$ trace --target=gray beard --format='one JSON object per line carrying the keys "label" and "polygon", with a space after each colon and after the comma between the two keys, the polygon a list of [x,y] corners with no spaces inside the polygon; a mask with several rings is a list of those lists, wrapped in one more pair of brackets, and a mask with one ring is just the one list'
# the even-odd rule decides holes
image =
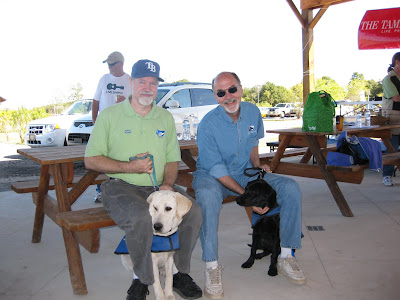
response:
{"label": "gray beard", "polygon": [[139,97],[139,104],[143,105],[144,106],[150,106],[153,102],[154,101],[153,97]]}

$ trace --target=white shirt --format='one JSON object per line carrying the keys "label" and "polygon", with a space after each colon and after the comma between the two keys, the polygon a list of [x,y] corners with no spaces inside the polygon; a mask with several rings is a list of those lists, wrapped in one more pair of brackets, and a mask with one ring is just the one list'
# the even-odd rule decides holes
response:
{"label": "white shirt", "polygon": [[99,111],[101,111],[107,107],[112,105],[116,103],[116,95],[123,95],[126,99],[131,94],[130,81],[130,76],[124,72],[124,75],[120,77],[116,77],[109,73],[102,76],[100,80],[96,91],[93,99],[99,101]]}

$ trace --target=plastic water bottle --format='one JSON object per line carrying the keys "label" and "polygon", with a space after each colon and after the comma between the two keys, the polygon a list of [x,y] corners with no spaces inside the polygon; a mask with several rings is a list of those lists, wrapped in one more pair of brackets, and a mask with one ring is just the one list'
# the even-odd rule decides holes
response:
{"label": "plastic water bottle", "polygon": [[192,121],[193,133],[193,138],[196,139],[197,139],[197,133],[199,122],[198,118],[196,117],[194,117]]}
{"label": "plastic water bottle", "polygon": [[189,140],[191,139],[190,130],[190,123],[188,118],[184,118],[183,123],[183,139],[185,140]]}
{"label": "plastic water bottle", "polygon": [[356,127],[360,128],[362,127],[361,112],[357,112],[356,117]]}
{"label": "plastic water bottle", "polygon": [[371,126],[371,119],[370,110],[367,110],[365,113],[365,126]]}

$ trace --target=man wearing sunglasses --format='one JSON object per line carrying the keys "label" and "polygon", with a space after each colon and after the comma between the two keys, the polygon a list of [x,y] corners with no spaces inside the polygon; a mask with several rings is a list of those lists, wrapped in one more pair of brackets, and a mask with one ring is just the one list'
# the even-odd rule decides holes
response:
{"label": "man wearing sunglasses", "polygon": [[[194,174],[193,186],[197,202],[202,209],[203,221],[200,236],[203,252],[203,259],[206,263],[204,295],[212,299],[219,299],[223,298],[222,275],[222,267],[218,262],[218,220],[223,198],[230,196],[237,196],[243,194],[247,183],[257,178],[244,175],[244,169],[251,167],[260,167],[268,172],[263,178],[273,187],[277,194],[277,201],[281,208],[280,213],[280,227],[281,253],[278,259],[278,271],[292,282],[298,284],[303,284],[307,281],[291,250],[301,248],[301,191],[296,181],[286,177],[271,173],[268,165],[260,165],[258,149],[259,139],[264,138],[264,130],[262,118],[259,109],[253,104],[246,102],[241,102],[243,91],[240,80],[235,73],[223,72],[216,76],[212,84],[214,95],[219,105],[205,116],[199,124],[197,142],[199,153],[197,164],[197,170]],[[269,207],[261,208],[253,207],[254,212],[261,215],[268,211]]]}
{"label": "man wearing sunglasses", "polygon": [[[102,76],[99,82],[93,99],[92,108],[92,116],[93,124],[95,124],[98,114],[107,107],[124,100],[131,94],[130,80],[130,76],[123,71],[124,57],[120,52],[116,51],[111,53],[103,63],[107,63],[110,72]],[[101,189],[99,184],[96,188],[96,193],[94,201],[96,203],[101,203]]]}

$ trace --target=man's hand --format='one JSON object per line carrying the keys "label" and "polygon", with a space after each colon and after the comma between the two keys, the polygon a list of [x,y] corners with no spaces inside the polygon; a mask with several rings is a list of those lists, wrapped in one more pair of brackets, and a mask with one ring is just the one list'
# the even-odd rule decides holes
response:
{"label": "man's hand", "polygon": [[166,190],[175,191],[172,186],[171,186],[167,184],[162,184],[159,188],[159,190]]}
{"label": "man's hand", "polygon": [[261,215],[266,213],[269,209],[269,207],[265,206],[267,207],[262,208],[253,206],[252,208],[254,212]]}
{"label": "man's hand", "polygon": [[260,168],[264,170],[268,173],[272,173],[272,172],[268,164],[263,164],[265,165],[261,165]]}
{"label": "man's hand", "polygon": [[142,159],[141,158],[144,156],[149,154],[149,152],[145,152],[147,153],[143,153],[135,155],[140,159],[135,159],[129,162],[128,167],[127,173],[139,173],[137,174],[143,173],[152,174],[153,172],[152,161],[149,157]]}

